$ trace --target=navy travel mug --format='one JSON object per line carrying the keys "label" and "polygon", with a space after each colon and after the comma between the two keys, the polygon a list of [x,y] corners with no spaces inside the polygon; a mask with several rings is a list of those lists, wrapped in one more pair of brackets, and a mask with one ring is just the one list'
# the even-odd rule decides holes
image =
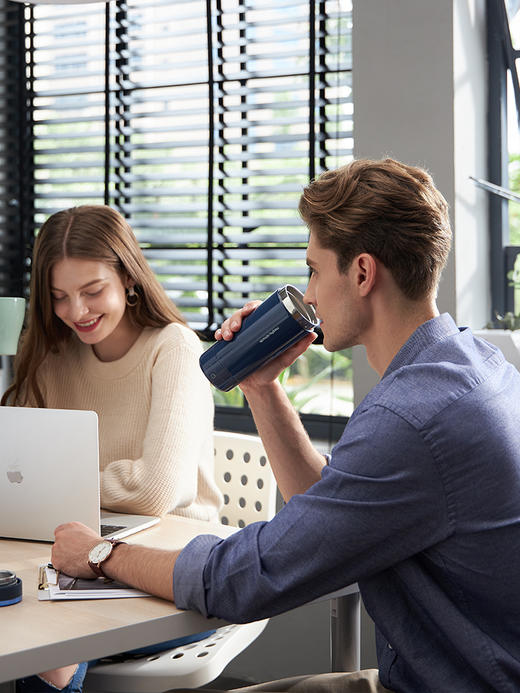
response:
{"label": "navy travel mug", "polygon": [[4,569],[0,569],[0,607],[14,604],[20,602],[22,599],[22,582],[20,578],[15,575],[15,573],[10,570]]}
{"label": "navy travel mug", "polygon": [[240,330],[236,333],[231,341],[218,341],[200,356],[200,365],[205,375],[214,386],[223,391],[229,391],[254,371],[276,357],[319,325],[313,306],[304,303],[302,293],[292,285],[287,285],[278,289],[260,304],[256,310],[244,319]]}

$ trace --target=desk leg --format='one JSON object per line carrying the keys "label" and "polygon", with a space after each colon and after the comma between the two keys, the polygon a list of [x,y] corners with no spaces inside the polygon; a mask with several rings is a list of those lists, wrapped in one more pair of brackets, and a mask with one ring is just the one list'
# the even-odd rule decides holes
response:
{"label": "desk leg", "polygon": [[12,682],[8,682],[0,683],[0,693],[15,693],[15,681],[10,681]]}
{"label": "desk leg", "polygon": [[360,602],[360,595],[358,592],[330,600],[330,630],[331,672],[343,672],[360,670],[360,625],[361,621]]}

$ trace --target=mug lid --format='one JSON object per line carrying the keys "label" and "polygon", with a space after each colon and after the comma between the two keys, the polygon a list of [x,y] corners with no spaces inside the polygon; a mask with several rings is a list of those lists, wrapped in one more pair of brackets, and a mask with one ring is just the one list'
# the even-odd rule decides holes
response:
{"label": "mug lid", "polygon": [[0,585],[10,585],[16,583],[17,577],[16,579],[16,575],[13,571],[6,569],[0,569]]}
{"label": "mug lid", "polygon": [[319,324],[314,307],[310,304],[306,304],[303,300],[303,295],[300,290],[292,285],[286,285],[278,289],[278,294],[283,305],[295,320],[305,329],[310,331]]}

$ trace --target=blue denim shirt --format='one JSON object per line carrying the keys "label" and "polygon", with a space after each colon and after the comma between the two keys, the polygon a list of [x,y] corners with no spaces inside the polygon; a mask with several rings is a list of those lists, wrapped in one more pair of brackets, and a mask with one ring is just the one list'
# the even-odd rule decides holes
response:
{"label": "blue denim shirt", "polygon": [[195,538],[181,553],[173,575],[176,605],[241,623],[278,614],[357,580],[366,607],[375,622],[381,684],[393,690],[408,693],[460,693],[519,692],[520,683],[520,375],[492,345],[474,337],[469,329],[460,330],[446,313],[420,326],[393,360],[380,382],[355,410],[320,479],[304,494],[294,496],[271,522],[251,524],[225,541],[206,535]]}

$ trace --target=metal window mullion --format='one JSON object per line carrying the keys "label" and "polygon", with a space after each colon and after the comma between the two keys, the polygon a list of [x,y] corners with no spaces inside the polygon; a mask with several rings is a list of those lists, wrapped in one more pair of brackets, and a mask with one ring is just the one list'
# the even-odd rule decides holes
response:
{"label": "metal window mullion", "polygon": [[[319,116],[318,121],[318,125],[321,145],[319,149],[319,168],[320,172],[326,170],[327,142],[326,117],[325,105],[326,103],[326,78],[320,78],[318,88],[318,112]],[[318,31],[320,49],[319,53],[320,73],[326,75],[326,59],[327,55],[326,50],[327,25],[326,6],[326,0],[319,0],[319,33]]]}
{"label": "metal window mullion", "polygon": [[308,109],[309,115],[309,180],[313,180],[316,174],[315,161],[315,94],[316,72],[316,64],[315,66],[316,56],[315,44],[316,38],[316,26],[315,28],[316,15],[315,0],[309,0],[309,105]]}
{"label": "metal window mullion", "polygon": [[[507,75],[502,42],[503,27],[500,14],[502,0],[498,3],[494,0],[487,0],[486,11],[486,21],[488,60],[488,177],[490,182],[502,186],[508,181],[507,116]],[[497,195],[490,194],[489,200],[490,258],[491,292],[492,299],[491,318],[494,318],[494,311],[505,312],[507,286],[505,248],[509,241],[508,202]]]}
{"label": "metal window mullion", "polygon": [[214,322],[213,277],[213,224],[214,164],[214,141],[215,123],[214,84],[213,43],[213,33],[212,0],[206,0],[207,42],[208,66],[208,148],[207,217],[207,265],[206,280],[207,286],[208,330],[213,326]]}
{"label": "metal window mullion", "polygon": [[110,203],[110,164],[111,160],[110,143],[110,40],[111,18],[111,7],[108,1],[105,6],[105,65],[104,88],[104,133],[105,137],[104,146],[104,204],[108,206]]}
{"label": "metal window mullion", "polygon": [[[224,74],[223,31],[224,33],[222,4],[221,0],[217,0],[217,11],[216,15],[217,33],[217,53],[218,59],[217,72],[218,78],[223,82],[225,78]],[[220,129],[225,129],[225,107],[224,92],[221,86],[218,90],[219,122]],[[226,180],[224,149],[224,143],[219,141],[218,149],[219,155],[218,167],[220,180]],[[224,275],[225,269],[223,246],[219,244],[219,251],[218,268]],[[223,208],[225,200],[224,193],[219,190],[217,198],[220,208]],[[222,305],[225,303],[225,294],[223,290],[219,290],[217,295]],[[222,211],[218,211],[218,216],[222,229],[224,215]]]}
{"label": "metal window mullion", "polygon": [[[239,13],[239,23],[242,25],[239,31],[240,40],[244,39],[240,46],[240,70],[246,72],[248,66],[247,43],[247,21],[246,8],[244,7],[242,12]],[[241,146],[241,150],[244,155],[241,166],[242,172],[246,174],[241,178],[241,186],[248,186],[248,168],[247,155],[249,148],[249,128],[246,126],[241,128],[241,136],[244,140]],[[241,104],[244,108],[243,115],[247,119],[249,107],[248,79],[240,80],[240,88],[244,87],[244,92],[241,96]],[[249,198],[248,192],[242,192],[241,196],[242,202],[247,202]],[[249,267],[249,260],[242,261],[242,267]],[[249,210],[244,210],[242,213],[243,218],[249,216]],[[249,282],[249,276],[242,276],[242,282]],[[243,292],[242,295],[247,300],[247,292]]]}
{"label": "metal window mullion", "polygon": [[130,91],[127,86],[127,75],[129,67],[129,35],[128,7],[125,0],[117,0],[116,4],[115,31],[115,79],[116,89],[113,95],[114,103],[114,122],[115,138],[117,145],[115,149],[114,178],[114,204],[122,211],[126,205],[130,203],[132,198],[128,196],[128,186],[124,178],[132,172],[131,132],[129,108],[130,98],[129,100]]}

